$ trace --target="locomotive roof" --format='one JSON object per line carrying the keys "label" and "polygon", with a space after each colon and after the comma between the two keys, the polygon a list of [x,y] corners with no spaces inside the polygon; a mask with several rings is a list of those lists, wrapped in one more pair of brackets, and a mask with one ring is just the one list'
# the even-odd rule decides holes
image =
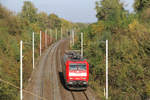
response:
{"label": "locomotive roof", "polygon": [[69,51],[65,52],[64,56],[64,60],[65,62],[69,60],[70,61],[84,61],[85,59],[81,57],[79,53],[74,51]]}

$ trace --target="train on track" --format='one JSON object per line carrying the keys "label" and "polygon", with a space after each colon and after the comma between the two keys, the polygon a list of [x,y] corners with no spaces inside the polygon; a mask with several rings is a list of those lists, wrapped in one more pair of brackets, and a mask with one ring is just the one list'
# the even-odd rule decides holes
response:
{"label": "train on track", "polygon": [[63,69],[63,74],[65,82],[65,87],[66,87],[71,90],[86,90],[88,85],[89,75],[89,65],[86,59],[82,58],[79,53],[76,52],[71,50],[67,50],[69,51],[66,51],[63,57],[63,66],[62,71]]}

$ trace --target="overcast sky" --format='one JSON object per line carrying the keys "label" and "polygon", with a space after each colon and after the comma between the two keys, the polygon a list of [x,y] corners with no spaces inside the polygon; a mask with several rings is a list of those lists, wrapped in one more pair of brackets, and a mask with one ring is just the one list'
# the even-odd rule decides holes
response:
{"label": "overcast sky", "polygon": [[[97,20],[95,16],[96,15],[95,6],[95,1],[98,1],[96,0],[26,0],[27,1],[32,1],[36,8],[38,8],[38,11],[43,11],[49,14],[52,13],[54,13],[58,15],[58,16],[66,19],[73,22],[86,22],[84,23],[92,22],[96,22]],[[0,0],[0,3],[2,3],[2,5],[6,7],[12,11],[16,12],[20,12],[23,5],[24,0]],[[120,0],[124,2],[125,2],[126,8],[128,10],[131,12],[133,11],[132,5],[134,0]]]}

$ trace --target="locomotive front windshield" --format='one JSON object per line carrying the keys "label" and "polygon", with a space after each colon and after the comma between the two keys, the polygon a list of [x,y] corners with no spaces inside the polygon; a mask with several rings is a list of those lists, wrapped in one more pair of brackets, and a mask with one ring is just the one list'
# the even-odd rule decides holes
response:
{"label": "locomotive front windshield", "polygon": [[69,69],[70,70],[86,70],[86,64],[70,64]]}

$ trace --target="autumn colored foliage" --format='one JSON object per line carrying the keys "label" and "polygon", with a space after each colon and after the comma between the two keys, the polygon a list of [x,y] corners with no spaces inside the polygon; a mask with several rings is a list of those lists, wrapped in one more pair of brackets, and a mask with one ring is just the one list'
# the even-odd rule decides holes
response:
{"label": "autumn colored foliage", "polygon": [[[102,100],[105,100],[104,94],[105,82],[105,44],[104,40],[108,39],[109,43],[109,100],[146,100],[150,99],[150,42],[150,23],[149,10],[150,12],[149,0],[135,0],[135,10],[136,12],[130,13],[124,9],[123,4],[118,0],[100,0],[96,3],[96,7],[98,22],[89,25],[89,27],[82,30],[84,33],[84,56],[89,60],[91,68],[90,69],[90,80],[89,84],[98,94]],[[74,47],[76,49],[80,49],[80,33]]]}
{"label": "autumn colored foliage", "polygon": [[[44,47],[45,41],[45,36],[49,38],[47,40],[50,46],[52,42],[56,41],[55,38],[56,29],[57,29],[58,35],[58,40],[60,37],[60,32],[62,27],[64,35],[64,37],[67,28],[69,29],[73,27],[77,27],[77,25],[70,22],[64,19],[58,17],[57,15],[53,14],[48,15],[44,12],[37,12],[38,10],[31,2],[27,1],[25,1],[21,12],[16,14],[8,10],[0,4],[0,79],[2,79],[15,85],[16,86],[20,87],[20,40],[23,40],[23,78],[24,88],[26,85],[26,83],[30,76],[33,69],[32,66],[32,33],[35,32],[35,58],[37,59],[39,55],[39,34],[41,30],[42,32],[42,51],[44,51],[45,45]],[[19,90],[7,84],[0,82],[0,100],[19,100]],[[47,31],[47,34],[45,35],[45,31]],[[50,28],[51,30],[51,35],[50,32]]]}

